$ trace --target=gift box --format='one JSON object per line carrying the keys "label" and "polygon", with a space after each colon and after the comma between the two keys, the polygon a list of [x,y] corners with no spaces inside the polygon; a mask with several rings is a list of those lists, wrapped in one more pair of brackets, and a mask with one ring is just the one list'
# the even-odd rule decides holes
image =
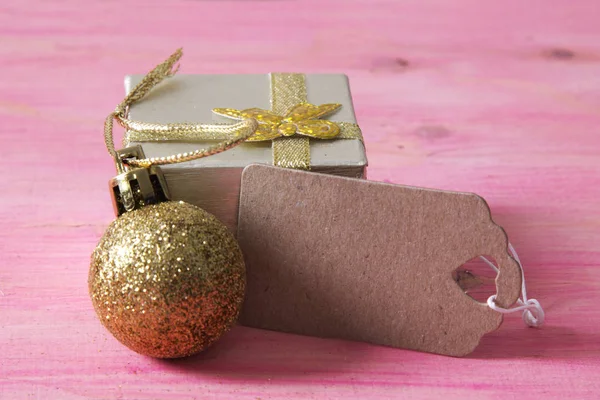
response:
{"label": "gift box", "polygon": [[[365,177],[367,162],[362,136],[356,122],[348,80],[343,74],[260,74],[236,75],[186,75],[178,74],[160,84],[145,98],[130,107],[127,115],[130,120],[156,124],[164,124],[185,122],[203,124],[230,124],[238,122],[231,118],[248,110],[251,115],[258,115],[256,109],[264,110],[268,123],[262,125],[269,133],[264,141],[247,142],[225,152],[201,159],[162,167],[173,200],[182,200],[198,206],[215,215],[235,233],[237,228],[238,204],[242,169],[255,163],[306,169],[316,172],[358,178]],[[213,137],[175,138],[153,136],[130,130],[125,135],[124,146],[141,145],[146,157],[162,157],[206,148],[219,142],[223,138]],[[321,129],[340,130],[335,137],[320,138],[308,137]],[[126,76],[125,86],[127,93],[140,82],[143,75]],[[306,114],[306,119],[289,114],[299,109]],[[291,117],[294,123],[285,125],[284,117]],[[283,137],[270,137],[278,132],[284,132]],[[331,114],[319,113],[329,107]]]}

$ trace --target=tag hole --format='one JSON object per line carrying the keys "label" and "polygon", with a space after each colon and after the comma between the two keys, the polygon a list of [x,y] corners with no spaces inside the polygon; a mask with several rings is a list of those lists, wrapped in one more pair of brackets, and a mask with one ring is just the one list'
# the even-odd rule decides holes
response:
{"label": "tag hole", "polygon": [[[475,300],[479,302],[485,303],[490,296],[495,295],[497,291],[495,281],[497,273],[478,256],[468,261],[452,272],[452,277],[459,287],[468,295]],[[498,265],[493,258],[489,256],[483,256],[496,266]]]}

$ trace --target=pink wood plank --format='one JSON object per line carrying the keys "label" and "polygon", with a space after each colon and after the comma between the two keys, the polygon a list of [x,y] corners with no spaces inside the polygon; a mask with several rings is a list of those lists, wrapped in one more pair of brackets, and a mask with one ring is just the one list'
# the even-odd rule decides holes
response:
{"label": "pink wood plank", "polygon": [[[235,1],[107,2],[4,0],[0,5],[0,100],[1,169],[6,175],[0,200],[0,399],[181,398],[440,398],[597,398],[600,394],[600,310],[600,220],[597,207],[600,196],[600,29],[597,1],[508,0],[493,3],[474,0],[444,1]],[[530,292],[547,307],[547,326],[540,330],[525,329],[517,316],[509,316],[500,330],[487,336],[472,357],[456,359],[348,342],[294,336],[237,327],[224,340],[202,356],[178,361],[158,361],[133,354],[114,340],[96,320],[86,290],[89,253],[113,216],[105,183],[114,171],[101,139],[102,120],[121,98],[123,74],[144,72],[180,45],[186,49],[183,70],[188,73],[295,71],[347,72],[351,79],[357,113],[368,143],[371,179],[479,193],[488,199],[497,222],[504,226],[525,262]]]}

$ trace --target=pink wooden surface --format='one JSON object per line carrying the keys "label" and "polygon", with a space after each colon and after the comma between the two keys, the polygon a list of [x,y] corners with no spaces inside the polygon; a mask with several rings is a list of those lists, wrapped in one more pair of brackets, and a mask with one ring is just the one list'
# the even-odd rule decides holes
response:
{"label": "pink wooden surface", "polygon": [[[0,101],[1,169],[4,173],[0,217],[0,399],[183,398],[440,398],[592,398],[600,396],[600,247],[600,161],[600,6],[593,0],[570,1],[512,0],[485,3],[478,0],[344,1],[46,1],[3,0],[0,6]],[[525,264],[531,295],[538,298],[547,310],[547,324],[542,330],[526,329],[517,315],[507,317],[500,330],[485,337],[477,351],[468,358],[457,359],[355,343],[296,336],[239,327],[205,354],[185,360],[163,361],[146,358],[124,348],[105,331],[95,317],[87,291],[88,256],[113,216],[105,183],[114,171],[101,139],[103,117],[121,100],[123,74],[144,72],[179,46],[185,47],[184,73],[296,71],[346,72],[351,79],[357,114],[368,144],[370,179],[481,193],[488,201],[498,223],[504,226]]]}

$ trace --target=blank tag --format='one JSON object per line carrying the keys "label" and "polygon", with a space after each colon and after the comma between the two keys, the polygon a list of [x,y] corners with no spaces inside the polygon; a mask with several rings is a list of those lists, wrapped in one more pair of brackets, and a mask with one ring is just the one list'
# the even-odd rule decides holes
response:
{"label": "blank tag", "polygon": [[469,260],[481,255],[490,256],[496,260],[500,271],[496,280],[498,305],[509,308],[520,295],[521,269],[507,251],[508,242],[505,232],[491,220],[489,208],[483,199],[475,194],[450,192],[395,185],[252,164],[244,170],[242,177],[238,237],[247,264],[247,293],[240,320],[243,325],[271,330],[330,338],[338,338],[454,356],[466,355],[474,350],[483,335],[498,328],[503,316],[465,294],[453,279],[452,272]]}

